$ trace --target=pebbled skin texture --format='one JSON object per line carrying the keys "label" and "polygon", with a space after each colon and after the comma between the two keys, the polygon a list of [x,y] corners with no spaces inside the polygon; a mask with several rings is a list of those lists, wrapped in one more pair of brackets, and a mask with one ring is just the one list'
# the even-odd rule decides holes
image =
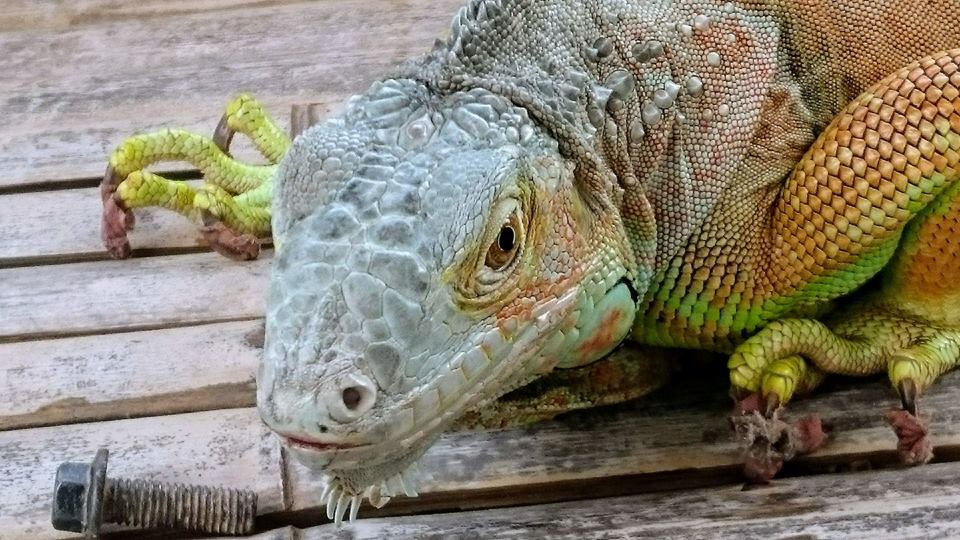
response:
{"label": "pebbled skin texture", "polygon": [[[364,497],[379,505],[397,493],[416,494],[410,467],[442,430],[497,409],[494,400],[556,370],[589,368],[623,343],[726,351],[735,391],[759,394],[750,433],[812,432],[770,424],[795,392],[810,391],[828,372],[860,375],[887,371],[905,409],[890,416],[909,462],[928,461],[931,447],[916,408],[919,393],[960,359],[960,290],[956,289],[960,130],[960,4],[951,0],[862,0],[622,1],[472,0],[454,16],[449,38],[349,102],[344,113],[300,135],[278,165],[273,187],[272,230],[277,248],[257,401],[264,421],[287,440],[297,457],[328,476],[328,514],[338,521]],[[780,467],[761,454],[754,475],[770,476]],[[809,450],[822,442],[822,433],[790,448]]]}

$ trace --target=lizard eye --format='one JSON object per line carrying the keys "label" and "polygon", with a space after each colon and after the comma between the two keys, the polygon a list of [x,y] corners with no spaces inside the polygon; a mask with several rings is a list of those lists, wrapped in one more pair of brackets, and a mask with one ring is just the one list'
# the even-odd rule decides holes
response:
{"label": "lizard eye", "polygon": [[520,240],[518,236],[521,229],[518,215],[515,211],[502,226],[496,238],[489,248],[485,260],[485,265],[492,270],[499,271],[510,265],[513,261],[519,249]]}

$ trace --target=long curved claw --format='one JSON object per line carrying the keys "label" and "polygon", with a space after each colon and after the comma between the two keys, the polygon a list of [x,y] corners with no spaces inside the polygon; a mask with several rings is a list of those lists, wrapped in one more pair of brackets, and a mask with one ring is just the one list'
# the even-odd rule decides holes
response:
{"label": "long curved claw", "polygon": [[900,397],[903,409],[916,417],[918,413],[917,403],[918,393],[917,383],[911,378],[900,380],[897,386],[897,390]]}
{"label": "long curved claw", "polygon": [[118,186],[121,180],[112,166],[108,165],[100,185],[100,192],[103,204],[101,219],[101,238],[107,250],[112,257],[118,259],[128,258],[132,252],[127,236],[127,231],[132,229],[135,221],[133,213],[119,202],[115,195]]}
{"label": "long curved claw", "polygon": [[256,259],[260,252],[260,244],[258,238],[252,234],[241,233],[229,228],[220,220],[207,212],[202,212],[201,217],[204,225],[199,230],[213,250],[233,260],[244,261]]}
{"label": "long curved claw", "polygon": [[212,139],[215,145],[225,154],[230,156],[230,147],[236,131],[229,126],[229,118],[228,114],[224,114],[221,118],[214,132]]}
{"label": "long curved claw", "polygon": [[775,393],[768,393],[761,396],[760,410],[761,410],[765,418],[773,418],[775,414],[779,411],[782,406],[780,396]]}

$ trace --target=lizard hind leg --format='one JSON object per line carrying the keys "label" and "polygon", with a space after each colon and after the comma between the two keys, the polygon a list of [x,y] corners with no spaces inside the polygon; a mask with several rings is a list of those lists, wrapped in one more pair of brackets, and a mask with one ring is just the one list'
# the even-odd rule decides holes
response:
{"label": "lizard hind leg", "polygon": [[[165,129],[128,138],[112,153],[101,187],[103,206],[101,236],[110,254],[116,258],[125,258],[131,254],[126,232],[133,226],[133,207],[160,206],[202,221],[201,231],[213,249],[229,257],[242,260],[255,258],[259,252],[259,238],[270,233],[270,208],[276,162],[289,150],[290,140],[265,113],[261,104],[243,94],[229,103],[213,139],[181,130]],[[151,165],[162,161],[182,161],[191,163],[201,171],[205,184],[197,190],[185,182],[169,180],[146,170]],[[268,165],[251,165],[234,160],[229,154],[229,146],[235,133],[247,135],[268,161]]]}

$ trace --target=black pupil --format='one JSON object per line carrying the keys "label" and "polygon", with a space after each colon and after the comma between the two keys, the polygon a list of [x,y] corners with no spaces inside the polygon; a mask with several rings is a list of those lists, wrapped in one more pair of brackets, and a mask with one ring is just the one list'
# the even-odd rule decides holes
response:
{"label": "black pupil", "polygon": [[504,226],[499,233],[498,242],[498,246],[502,251],[507,252],[513,249],[515,240],[515,234],[513,228],[510,226]]}

